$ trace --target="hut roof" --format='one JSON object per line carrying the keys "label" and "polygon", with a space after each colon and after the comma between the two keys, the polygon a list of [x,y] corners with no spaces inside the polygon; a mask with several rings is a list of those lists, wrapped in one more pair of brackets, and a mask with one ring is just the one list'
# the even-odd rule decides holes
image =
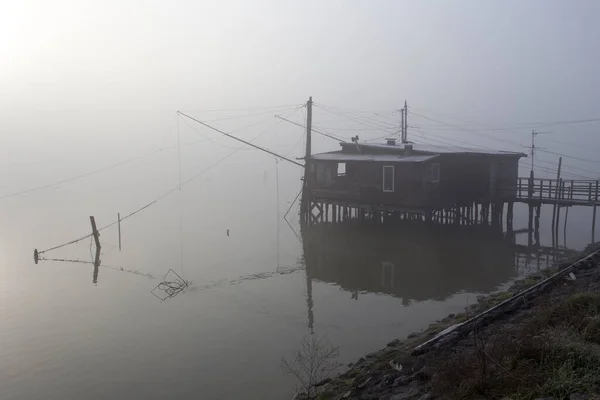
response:
{"label": "hut roof", "polygon": [[354,161],[358,162],[362,161],[369,162],[395,162],[418,163],[434,159],[439,157],[439,155],[429,155],[417,154],[407,155],[401,154],[369,153],[350,153],[339,151],[316,154],[311,156],[310,159],[320,161],[332,161],[339,162]]}
{"label": "hut roof", "polygon": [[[480,148],[473,148],[454,146],[443,146],[424,144],[412,143],[412,152],[420,154],[474,154],[496,156],[523,157],[527,157],[526,153]],[[344,142],[340,143],[342,148],[355,149],[358,147],[363,154],[375,151],[379,153],[383,152],[395,154],[405,152],[405,144],[366,143],[352,143]]]}

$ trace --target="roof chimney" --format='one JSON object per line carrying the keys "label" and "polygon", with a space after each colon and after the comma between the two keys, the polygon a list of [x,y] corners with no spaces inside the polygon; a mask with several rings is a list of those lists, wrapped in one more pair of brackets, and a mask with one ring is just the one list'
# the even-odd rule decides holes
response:
{"label": "roof chimney", "polygon": [[413,147],[412,143],[408,143],[404,145],[405,152],[405,156],[411,156],[412,154]]}
{"label": "roof chimney", "polygon": [[387,138],[386,141],[387,141],[387,145],[395,146],[396,144],[396,139],[394,138]]}

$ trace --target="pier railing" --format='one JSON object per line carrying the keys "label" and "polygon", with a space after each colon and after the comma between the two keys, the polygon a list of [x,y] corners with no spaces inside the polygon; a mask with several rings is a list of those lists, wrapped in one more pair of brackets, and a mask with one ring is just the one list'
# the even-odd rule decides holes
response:
{"label": "pier railing", "polygon": [[554,204],[562,206],[573,206],[577,205],[588,206],[593,206],[600,205],[600,180],[575,180],[528,178],[518,178],[517,187],[517,201],[533,204]]}

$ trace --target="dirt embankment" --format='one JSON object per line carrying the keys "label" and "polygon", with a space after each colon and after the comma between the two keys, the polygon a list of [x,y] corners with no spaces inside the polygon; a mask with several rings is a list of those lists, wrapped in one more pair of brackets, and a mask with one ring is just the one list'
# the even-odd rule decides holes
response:
{"label": "dirt embankment", "polygon": [[[573,269],[566,270],[577,258],[518,282],[508,291],[487,297],[462,314],[450,316],[419,334],[412,334],[406,341],[394,340],[386,348],[362,358],[347,371],[323,387],[318,398],[324,400],[360,399],[405,400],[452,399],[600,399],[600,278],[599,257],[577,264]],[[453,325],[461,327],[415,356],[414,347],[426,342]],[[500,303],[501,307],[471,323],[472,317]],[[547,284],[534,286],[560,270],[566,272]],[[528,295],[504,305],[503,301],[524,290]],[[600,244],[587,248],[582,256],[600,249]]]}

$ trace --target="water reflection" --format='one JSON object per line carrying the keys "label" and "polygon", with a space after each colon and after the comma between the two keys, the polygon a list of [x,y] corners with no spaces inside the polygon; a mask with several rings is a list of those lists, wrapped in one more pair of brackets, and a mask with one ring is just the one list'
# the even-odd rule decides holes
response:
{"label": "water reflection", "polygon": [[380,226],[360,226],[352,224],[318,224],[305,229],[302,234],[307,277],[336,284],[350,292],[352,298],[358,300],[361,292],[382,293],[401,298],[404,304],[409,304],[411,300],[420,301],[430,299],[443,300],[458,292],[490,292],[503,283],[517,276],[518,270],[515,265],[516,248],[513,238],[508,238],[499,229],[483,226],[476,227],[442,226],[431,227],[415,224],[391,228]]}

